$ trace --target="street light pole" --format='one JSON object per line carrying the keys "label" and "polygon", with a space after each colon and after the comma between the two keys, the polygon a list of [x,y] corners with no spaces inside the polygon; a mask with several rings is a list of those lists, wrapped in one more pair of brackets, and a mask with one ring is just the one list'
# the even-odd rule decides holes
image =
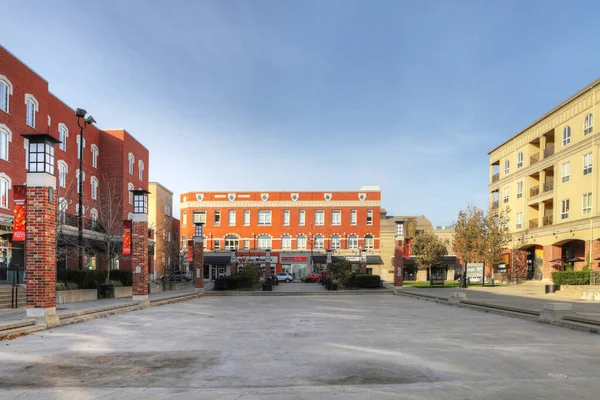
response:
{"label": "street light pole", "polygon": [[77,108],[75,113],[77,118],[78,126],[80,127],[79,146],[79,162],[78,185],[78,253],[79,255],[78,266],[79,271],[83,269],[83,139],[84,131],[88,124],[92,124],[96,122],[91,115],[86,116],[87,112],[83,109]]}

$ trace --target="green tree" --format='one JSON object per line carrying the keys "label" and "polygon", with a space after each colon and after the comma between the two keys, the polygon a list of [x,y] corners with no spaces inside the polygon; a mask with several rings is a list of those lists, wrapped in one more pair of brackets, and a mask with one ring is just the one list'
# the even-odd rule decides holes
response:
{"label": "green tree", "polygon": [[262,268],[258,264],[250,262],[244,264],[242,274],[244,274],[252,284],[256,284],[259,283],[260,279],[263,274]]}
{"label": "green tree", "polygon": [[350,278],[353,272],[353,266],[349,261],[345,260],[339,261],[331,264],[331,271],[333,279],[337,280],[342,286],[346,286],[346,285]]}
{"label": "green tree", "polygon": [[412,252],[416,257],[416,262],[419,268],[429,268],[429,275],[431,278],[431,267],[442,262],[442,256],[447,255],[447,250],[443,241],[437,236],[429,232],[424,232],[414,238],[411,243]]}
{"label": "green tree", "polygon": [[451,227],[454,229],[454,249],[456,253],[461,259],[463,263],[463,283],[466,283],[466,267],[468,263],[478,262],[483,260],[483,242],[485,226],[484,219],[484,211],[474,206],[469,206],[464,210],[459,211],[458,217]]}
{"label": "green tree", "polygon": [[[508,223],[509,219],[505,213],[501,211],[496,212],[488,211],[483,220],[483,235],[482,258],[484,265],[488,265],[492,284],[494,283],[494,267],[502,263],[503,259],[502,253],[507,247],[511,239],[511,235],[508,229]],[[485,283],[485,271],[484,269],[483,279]]]}

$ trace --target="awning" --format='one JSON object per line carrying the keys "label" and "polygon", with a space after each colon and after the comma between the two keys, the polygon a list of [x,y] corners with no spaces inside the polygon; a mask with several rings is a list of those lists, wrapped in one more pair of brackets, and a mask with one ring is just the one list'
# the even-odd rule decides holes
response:
{"label": "awning", "polygon": [[367,265],[383,265],[383,261],[379,255],[367,255]]}
{"label": "awning", "polygon": [[[327,259],[326,255],[313,255],[312,258],[314,264],[326,264],[327,260]],[[343,257],[333,256],[332,257],[332,262],[337,262],[342,261],[345,259]]]}
{"label": "awning", "polygon": [[231,260],[231,256],[229,255],[204,255],[204,265],[211,265],[226,264],[230,264]]}

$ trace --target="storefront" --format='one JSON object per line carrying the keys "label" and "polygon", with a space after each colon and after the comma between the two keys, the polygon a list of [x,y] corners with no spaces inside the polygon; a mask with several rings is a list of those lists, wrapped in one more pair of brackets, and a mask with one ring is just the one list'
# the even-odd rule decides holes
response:
{"label": "storefront", "polygon": [[281,272],[286,272],[293,276],[295,280],[299,280],[311,272],[310,263],[310,257],[305,253],[300,255],[292,253],[281,253]]}
{"label": "storefront", "polygon": [[[231,253],[228,251],[225,252],[215,253],[204,253],[204,278],[207,279],[213,280],[219,277],[231,275]],[[243,271],[244,265],[246,263],[252,263],[257,264],[264,270],[266,267],[266,259],[264,253],[260,254],[238,252],[237,261],[237,271],[239,272]],[[281,271],[281,264],[279,264],[279,254],[275,255],[271,252],[270,263],[271,274],[275,274]]]}

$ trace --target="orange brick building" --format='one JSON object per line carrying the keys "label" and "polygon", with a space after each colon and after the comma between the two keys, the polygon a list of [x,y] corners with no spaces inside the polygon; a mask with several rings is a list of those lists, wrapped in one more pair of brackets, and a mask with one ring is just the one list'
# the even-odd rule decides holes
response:
{"label": "orange brick building", "polygon": [[367,249],[369,263],[379,264],[381,190],[376,186],[367,186],[358,191],[314,192],[284,192],[276,191],[254,192],[187,192],[180,195],[181,230],[183,249],[187,240],[193,237],[195,221],[204,223],[205,247],[206,251],[205,262],[205,277],[212,278],[222,273],[229,274],[230,249],[238,249],[238,258],[260,262],[265,249],[271,249],[273,271],[285,271],[299,275],[324,266],[325,250],[332,249],[336,257],[343,257],[354,263],[359,263],[359,249]]}

